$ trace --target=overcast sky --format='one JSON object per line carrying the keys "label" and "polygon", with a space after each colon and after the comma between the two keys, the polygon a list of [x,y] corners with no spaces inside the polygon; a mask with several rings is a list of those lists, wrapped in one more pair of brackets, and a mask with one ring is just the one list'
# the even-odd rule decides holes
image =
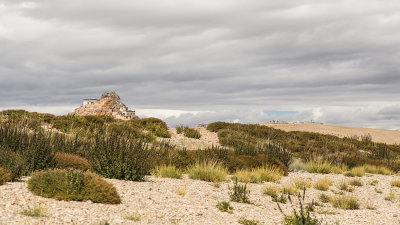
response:
{"label": "overcast sky", "polygon": [[81,104],[81,98],[98,97],[106,90],[115,90],[127,106],[134,108],[140,116],[157,116],[166,120],[169,125],[205,123],[220,120],[248,123],[264,122],[273,119],[292,121],[306,121],[313,120],[330,124],[396,129],[400,129],[400,0],[394,0],[280,0],[212,0],[145,0],[40,0],[34,1],[0,0],[0,109],[23,108],[28,110],[61,114],[70,112]]}

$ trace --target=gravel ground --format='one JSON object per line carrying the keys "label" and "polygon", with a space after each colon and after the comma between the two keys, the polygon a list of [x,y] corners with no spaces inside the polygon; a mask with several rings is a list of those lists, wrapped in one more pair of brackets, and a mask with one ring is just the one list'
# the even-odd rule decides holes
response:
{"label": "gravel ground", "polygon": [[[233,183],[229,181],[223,182],[218,185],[212,183],[188,179],[176,179],[148,177],[146,182],[136,182],[107,179],[115,185],[122,199],[122,203],[118,205],[110,205],[87,202],[70,202],[53,200],[33,195],[27,189],[26,178],[21,182],[8,183],[0,187],[0,224],[99,224],[106,221],[112,224],[238,224],[239,217],[258,220],[265,224],[281,224],[283,217],[279,211],[276,203],[272,202],[270,197],[261,193],[266,184],[248,184],[252,204],[239,203],[231,202],[234,209],[232,214],[221,212],[216,208],[217,201],[229,201],[229,187]],[[355,188],[354,192],[345,194],[356,196],[360,200],[361,206],[359,210],[349,210],[335,209],[328,202],[316,208],[315,217],[322,219],[325,224],[400,224],[400,188],[390,187],[390,182],[395,179],[400,179],[398,175],[385,176],[381,175],[369,175],[362,178],[364,186]],[[337,183],[344,179],[348,181],[353,179],[342,175],[331,175],[312,174],[304,172],[293,172],[278,182],[283,185],[299,177],[312,180],[316,180],[321,177],[328,176]],[[38,218],[21,215],[20,213],[25,207],[39,203],[47,209],[47,216]],[[309,188],[306,193],[306,201],[317,200],[320,193],[334,194],[331,190],[338,190],[333,185],[330,191],[325,192]],[[134,222],[123,217],[133,213],[140,215],[140,221]],[[383,199],[392,190],[396,192],[396,199],[392,202]],[[291,204],[282,204],[283,209],[287,214],[291,213]],[[373,180],[380,181],[376,186],[366,185]],[[367,204],[375,206],[376,210],[365,209]],[[183,196],[178,194],[178,188],[187,192]],[[381,194],[376,192],[375,188],[382,190]],[[316,213],[322,211],[329,212],[329,214]]]}

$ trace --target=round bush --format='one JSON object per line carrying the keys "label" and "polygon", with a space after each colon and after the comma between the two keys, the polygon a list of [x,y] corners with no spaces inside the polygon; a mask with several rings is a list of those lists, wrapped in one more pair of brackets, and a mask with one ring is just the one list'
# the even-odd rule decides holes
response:
{"label": "round bush", "polygon": [[84,170],[84,171],[89,169],[90,165],[87,159],[71,154],[59,152],[55,154],[55,157],[56,167],[60,169],[64,169],[71,168],[75,169]]}
{"label": "round bush", "polygon": [[58,200],[75,201],[85,201],[90,200],[96,203],[119,204],[121,200],[114,186],[106,181],[98,175],[89,172],[85,172],[78,170],[67,170],[55,169],[53,170],[47,170],[33,173],[32,177],[28,181],[28,189],[34,194],[49,198],[53,198]]}
{"label": "round bush", "polygon": [[6,183],[7,182],[11,181],[11,173],[9,172],[5,169],[1,167],[0,168],[0,185],[2,185]]}

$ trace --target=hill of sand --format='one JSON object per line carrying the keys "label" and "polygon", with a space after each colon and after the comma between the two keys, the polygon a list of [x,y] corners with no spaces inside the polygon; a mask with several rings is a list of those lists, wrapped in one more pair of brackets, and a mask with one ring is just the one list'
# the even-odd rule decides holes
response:
{"label": "hill of sand", "polygon": [[400,131],[388,130],[377,129],[371,128],[349,127],[329,125],[318,124],[310,123],[268,123],[264,124],[260,124],[274,128],[279,129],[286,131],[301,131],[319,133],[332,135],[340,137],[352,137],[356,135],[359,136],[369,134],[372,136],[372,141],[390,144],[400,144]]}

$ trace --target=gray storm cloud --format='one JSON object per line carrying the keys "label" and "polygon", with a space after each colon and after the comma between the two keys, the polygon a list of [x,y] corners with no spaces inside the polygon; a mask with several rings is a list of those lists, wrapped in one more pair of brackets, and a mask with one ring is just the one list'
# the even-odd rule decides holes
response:
{"label": "gray storm cloud", "polygon": [[[400,129],[399,118],[400,90],[400,2],[396,0],[367,0],[321,1],[317,0],[283,1],[240,0],[208,1],[186,0],[168,1],[88,0],[84,1],[50,0],[31,1],[13,0],[0,0],[0,108],[19,107],[61,113],[80,104],[80,99],[87,97],[98,97],[104,90],[116,90],[125,103],[138,109],[159,109],[180,110],[188,113],[164,116],[171,126],[182,123],[190,124],[223,120],[255,123],[272,119],[299,121],[317,119],[321,122],[336,124]],[[297,114],[279,115],[264,114],[265,110],[297,111]]]}

